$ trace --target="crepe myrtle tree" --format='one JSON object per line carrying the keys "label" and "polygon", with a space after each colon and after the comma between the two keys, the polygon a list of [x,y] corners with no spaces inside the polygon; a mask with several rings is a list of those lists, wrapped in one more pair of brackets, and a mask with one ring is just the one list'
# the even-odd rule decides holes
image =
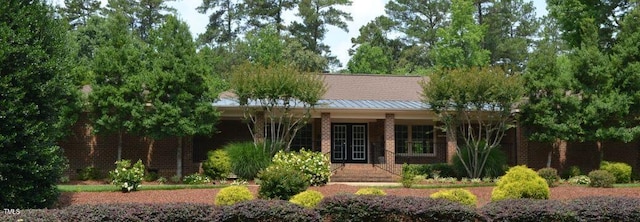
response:
{"label": "crepe myrtle tree", "polygon": [[[508,74],[498,67],[485,67],[483,68],[471,68],[445,69],[437,71],[430,75],[428,80],[421,82],[423,89],[423,102],[429,106],[431,110],[435,112],[443,123],[444,130],[453,135],[459,134],[458,138],[461,144],[457,144],[456,151],[467,173],[470,178],[477,178],[481,176],[490,153],[493,149],[497,148],[507,129],[512,127],[512,115],[513,109],[522,98],[524,94],[524,90],[521,77],[517,75]],[[461,156],[462,147],[469,149],[468,156]]]}
{"label": "crepe myrtle tree", "polygon": [[244,117],[247,121],[248,127],[256,145],[262,144],[264,149],[273,154],[282,149],[288,150],[290,144],[298,130],[305,125],[310,117],[311,110],[326,91],[326,86],[321,75],[314,73],[304,73],[292,66],[279,63],[268,66],[264,66],[257,64],[245,63],[233,69],[231,83],[231,89],[236,94],[239,104],[243,109]]}

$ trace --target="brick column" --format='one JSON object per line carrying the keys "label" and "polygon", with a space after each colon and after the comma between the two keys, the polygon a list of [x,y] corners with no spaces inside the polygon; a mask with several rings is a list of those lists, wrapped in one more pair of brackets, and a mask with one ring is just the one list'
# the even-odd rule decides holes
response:
{"label": "brick column", "polygon": [[330,113],[321,113],[321,152],[324,153],[329,153],[330,155],[331,147],[331,120]]}
{"label": "brick column", "polygon": [[453,160],[455,153],[456,155],[457,147],[457,130],[458,129],[454,128],[452,129],[448,129],[446,132],[447,146],[446,150],[448,151],[446,153],[447,157],[447,163],[452,164],[453,164]]}
{"label": "brick column", "polygon": [[395,156],[393,155],[389,155],[387,154],[394,153],[395,153],[395,115],[393,114],[385,114],[384,129],[384,136],[385,142],[384,141],[385,150],[385,160],[387,164],[395,164]]}
{"label": "brick column", "polygon": [[263,142],[265,138],[264,137],[265,133],[264,129],[265,125],[265,120],[264,116],[265,116],[264,112],[256,112],[256,121],[254,127],[254,133],[255,135],[254,142],[259,143]]}
{"label": "brick column", "polygon": [[516,126],[516,136],[518,141],[516,151],[517,162],[516,160],[517,165],[528,165],[528,146],[529,142],[524,136],[522,127],[518,124]]}

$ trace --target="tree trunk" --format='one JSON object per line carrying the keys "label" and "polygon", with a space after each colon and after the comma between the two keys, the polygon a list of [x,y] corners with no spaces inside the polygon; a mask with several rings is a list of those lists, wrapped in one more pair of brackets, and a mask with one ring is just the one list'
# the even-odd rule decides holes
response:
{"label": "tree trunk", "polygon": [[152,162],[152,156],[154,147],[155,139],[151,138],[148,138],[149,142],[147,153],[146,162],[146,166],[144,166],[148,169],[151,168]]}
{"label": "tree trunk", "polygon": [[123,141],[122,136],[123,138],[123,134],[122,130],[119,130],[118,133],[118,138],[117,155],[117,161],[120,161],[122,157],[122,153]]}
{"label": "tree trunk", "polygon": [[176,155],[177,162],[175,163],[177,164],[176,169],[176,175],[181,178],[182,178],[182,137],[178,137],[178,143]]}
{"label": "tree trunk", "polygon": [[598,161],[598,167],[599,167],[603,160],[603,150],[602,143],[601,141],[597,141],[596,143],[597,147],[597,150],[599,154]]}

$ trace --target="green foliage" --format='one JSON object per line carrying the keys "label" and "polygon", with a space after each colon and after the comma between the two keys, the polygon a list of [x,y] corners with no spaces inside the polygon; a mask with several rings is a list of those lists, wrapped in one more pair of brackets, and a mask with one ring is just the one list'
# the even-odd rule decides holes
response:
{"label": "green foliage", "polygon": [[230,186],[221,189],[216,195],[215,200],[215,205],[222,206],[227,206],[235,204],[239,202],[246,201],[254,199],[254,196],[246,186]]}
{"label": "green foliage", "polygon": [[209,157],[202,164],[202,168],[205,175],[214,180],[225,179],[230,174],[232,169],[231,166],[231,159],[226,151],[222,149],[215,150],[209,151],[207,155]]}
{"label": "green foliage", "polygon": [[500,178],[496,184],[496,186],[493,190],[491,196],[491,201],[497,201],[507,199],[527,198],[538,199],[549,199],[550,193],[549,187],[546,181],[533,170],[523,165],[524,166],[515,166],[509,169],[505,175]]}
{"label": "green foliage", "polygon": [[590,180],[589,186],[591,187],[595,187],[612,188],[616,180],[615,176],[609,172],[604,170],[594,170],[589,173],[588,176]]}
{"label": "green foliage", "polygon": [[468,190],[464,189],[450,189],[448,190],[442,190],[437,192],[430,195],[430,198],[437,199],[445,199],[463,204],[464,205],[475,207],[477,203],[477,197],[472,193]]}
{"label": "green foliage", "polygon": [[568,179],[568,181],[570,184],[583,185],[589,185],[591,182],[590,178],[588,176],[584,175],[577,175],[579,176],[575,176]]}
{"label": "green foliage", "polygon": [[136,191],[140,185],[144,177],[145,167],[140,159],[134,164],[132,165],[130,160],[126,160],[116,161],[116,169],[109,172],[109,176],[111,180],[112,184],[120,187],[123,192],[127,192]]}
{"label": "green foliage", "polygon": [[602,161],[600,165],[600,169],[603,170],[610,172],[616,179],[615,183],[628,183],[631,181],[632,167],[629,165],[625,163],[620,162],[616,162]]}
{"label": "green foliage", "polygon": [[347,65],[350,73],[361,74],[390,74],[392,70],[392,58],[390,58],[391,55],[385,53],[381,47],[368,45],[366,43],[359,46],[354,55],[352,56]]}
{"label": "green foliage", "polygon": [[367,195],[382,196],[386,196],[387,194],[382,189],[370,187],[368,188],[361,188],[354,194],[359,195]]}
{"label": "green foliage", "polygon": [[267,67],[255,64],[246,63],[234,68],[231,80],[231,90],[235,93],[247,119],[250,127],[256,126],[257,121],[264,121],[264,129],[252,130],[253,137],[256,141],[265,135],[254,135],[258,132],[269,132],[267,140],[272,142],[261,145],[269,145],[268,150],[273,154],[281,148],[277,145],[289,144],[294,137],[297,130],[305,125],[310,116],[311,110],[326,91],[326,86],[321,75],[312,73],[302,73],[292,66],[278,64]]}
{"label": "green foliage", "polygon": [[430,52],[434,58],[436,66],[442,67],[447,69],[467,67],[479,67],[487,65],[489,61],[489,51],[483,48],[481,44],[483,40],[485,29],[482,25],[476,23],[475,19],[473,18],[475,9],[473,0],[451,0],[451,20],[449,25],[438,29],[436,36],[441,39]]}
{"label": "green foliage", "polygon": [[298,152],[290,152],[278,151],[273,158],[273,165],[281,166],[284,168],[290,168],[302,172],[308,179],[310,186],[319,186],[328,184],[331,174],[329,157],[320,152],[315,152],[302,149]]}
{"label": "green foliage", "polygon": [[[505,174],[505,171],[507,167],[507,158],[505,153],[498,147],[488,150],[481,146],[477,152],[483,155],[486,155],[487,157],[485,164],[481,173],[477,176],[469,175],[469,171],[466,170],[469,165],[474,165],[475,161],[479,161],[483,160],[479,158],[477,160],[470,154],[470,147],[462,147],[459,151],[454,154],[453,159],[453,168],[457,175],[465,175],[472,178],[499,177]],[[462,161],[463,159],[467,166],[466,168]],[[473,149],[471,152],[476,152]]]}
{"label": "green foliage", "polygon": [[103,179],[104,178],[101,171],[97,168],[93,166],[89,166],[79,170],[78,175],[77,175],[79,180],[83,180],[84,181],[88,180],[92,180]]}
{"label": "green foliage", "polygon": [[10,0],[0,3],[0,72],[0,191],[0,201],[5,208],[22,209],[51,207],[57,200],[59,193],[55,186],[68,165],[61,148],[56,145],[61,137],[69,132],[69,127],[74,123],[79,112],[79,97],[77,86],[72,85],[68,55],[69,50],[65,27],[45,0],[29,1]]}
{"label": "green foliage", "polygon": [[290,200],[290,202],[297,204],[306,208],[315,208],[318,204],[324,197],[320,192],[312,190],[307,190],[305,191],[297,194],[293,196]]}
{"label": "green foliage", "polygon": [[412,170],[418,175],[422,175],[426,178],[438,178],[457,177],[457,174],[454,169],[453,165],[446,163],[436,163],[432,164],[410,164],[405,167]]}
{"label": "green foliage", "polygon": [[570,178],[582,175],[582,172],[578,166],[572,166],[565,170],[565,172],[563,174],[563,178]]}
{"label": "green foliage", "polygon": [[237,143],[231,143],[226,145],[224,149],[228,154],[231,161],[232,172],[240,178],[247,180],[253,180],[257,176],[259,171],[263,169],[270,165],[272,157],[268,151],[264,150],[262,145],[257,146],[250,142],[241,142]]}
{"label": "green foliage", "polygon": [[197,173],[193,173],[195,174],[188,175],[183,177],[183,183],[191,185],[207,184],[212,182],[210,178],[205,175],[204,175]]}
{"label": "green foliage", "polygon": [[402,172],[401,176],[400,181],[403,187],[407,188],[411,188],[416,182],[415,176],[416,178],[417,174],[418,176],[417,169],[405,163],[402,168]]}
{"label": "green foliage", "polygon": [[[146,182],[150,182],[157,181],[161,178],[157,172],[158,171],[153,171],[147,170],[147,171],[144,176],[143,180]],[[166,178],[163,179],[166,180]]]}
{"label": "green foliage", "polygon": [[268,167],[259,173],[258,178],[260,181],[259,196],[262,198],[288,200],[293,196],[307,189],[309,185],[307,177],[303,173],[298,170],[287,167],[283,167],[279,165],[273,165]]}
{"label": "green foliage", "polygon": [[549,187],[553,187],[557,186],[557,182],[558,182],[560,178],[558,174],[556,169],[552,168],[548,167],[550,168],[544,168],[540,169],[537,171],[538,175],[546,180]]}

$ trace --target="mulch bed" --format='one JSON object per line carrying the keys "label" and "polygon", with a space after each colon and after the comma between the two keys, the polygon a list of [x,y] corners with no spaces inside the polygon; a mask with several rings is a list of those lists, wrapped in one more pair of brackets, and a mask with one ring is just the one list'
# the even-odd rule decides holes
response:
{"label": "mulch bed", "polygon": [[[177,203],[181,202],[200,203],[213,203],[215,196],[220,189],[182,189],[180,190],[146,190],[129,193],[113,192],[63,192],[60,198],[59,206],[63,207],[71,205],[86,204],[111,203]],[[555,199],[562,200],[588,196],[622,196],[640,198],[640,188],[592,188],[588,187],[563,185],[558,187],[551,188],[551,199]],[[310,187],[310,189],[319,191],[326,196],[330,196],[343,193],[354,193],[362,187],[339,184],[333,184],[319,187]],[[388,195],[409,196],[427,197],[431,194],[442,189],[419,189],[397,188],[385,188],[384,190]],[[478,205],[482,206],[489,202],[493,187],[470,187],[463,189],[468,189],[478,197]],[[249,185],[250,190],[257,196],[258,186],[254,185]]]}

